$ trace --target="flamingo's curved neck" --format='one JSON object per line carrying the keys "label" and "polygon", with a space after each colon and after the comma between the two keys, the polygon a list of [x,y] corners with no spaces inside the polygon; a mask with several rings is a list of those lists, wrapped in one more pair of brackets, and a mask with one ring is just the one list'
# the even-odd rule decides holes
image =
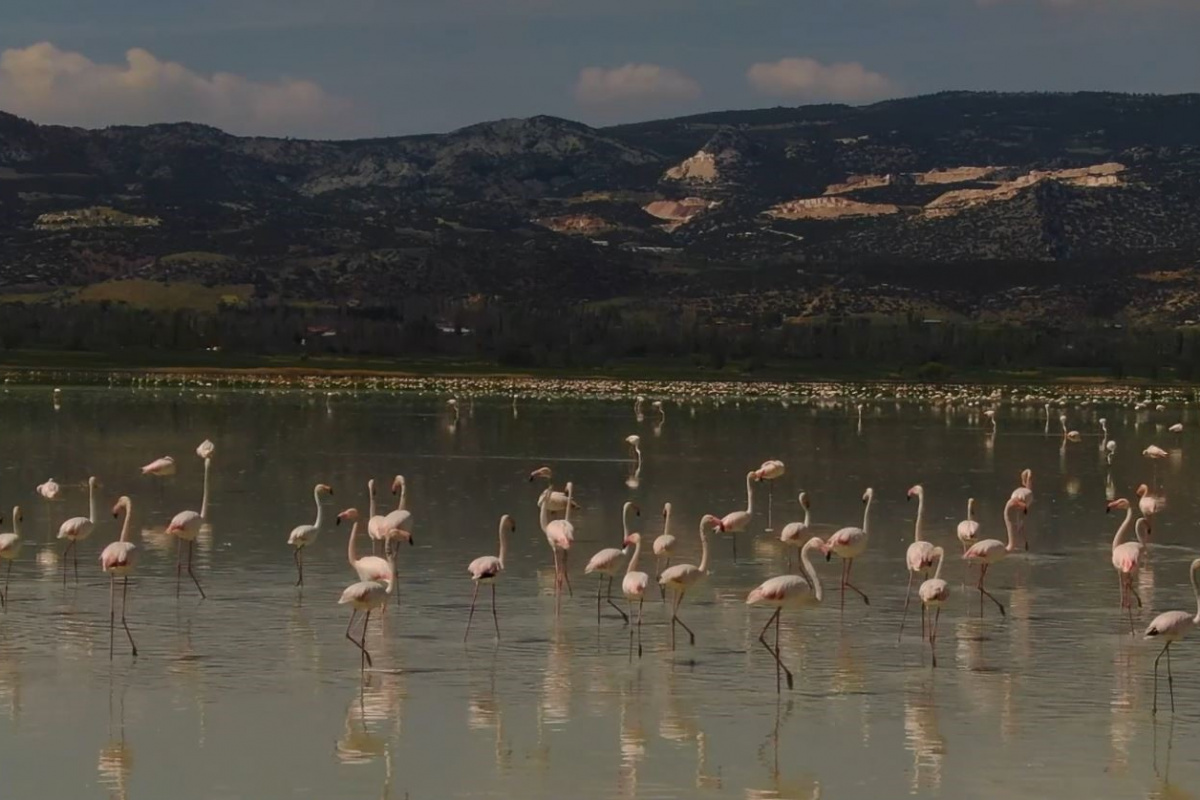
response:
{"label": "flamingo's curved neck", "polygon": [[752,487],[753,477],[753,473],[748,473],[746,479],[747,503],[746,513],[752,515],[753,513],[753,491]]}
{"label": "flamingo's curved neck", "polygon": [[1112,548],[1116,549],[1128,535],[1129,529],[1133,523],[1133,509],[1130,505],[1126,510],[1126,516],[1117,530],[1112,543]]}
{"label": "flamingo's curved neck", "polygon": [[801,552],[800,557],[805,574],[805,576],[809,582],[815,599],[819,602],[823,599],[823,590],[822,585],[815,569],[809,557],[809,552],[817,545],[810,545],[806,543]]}
{"label": "flamingo's curved neck", "polygon": [[623,515],[622,519],[623,529],[623,537],[622,539],[623,543],[630,533],[629,526],[629,514],[633,504],[629,502],[626,502],[623,507]]}
{"label": "flamingo's curved neck", "polygon": [[13,532],[19,539],[21,536],[21,525],[19,508],[15,508],[13,512]]}
{"label": "flamingo's curved neck", "polygon": [[975,514],[974,503],[968,502],[967,520],[973,522],[975,521]]}
{"label": "flamingo's curved neck", "polygon": [[941,573],[944,560],[944,551],[940,547],[936,553],[938,561],[933,578],[938,581],[941,577]]}
{"label": "flamingo's curved neck", "polygon": [[130,531],[130,522],[132,514],[132,502],[124,504],[125,518],[124,516],[120,538],[120,542],[127,542]]}
{"label": "flamingo's curved neck", "polygon": [[507,520],[502,520],[500,524],[498,536],[499,540],[499,545],[498,560],[502,570],[505,566],[505,559],[507,551]]}
{"label": "flamingo's curved neck", "polygon": [[[914,541],[918,542],[923,541],[923,525],[925,502],[924,491],[918,492],[918,505],[914,531]],[[864,530],[866,530],[866,526],[864,522]]]}
{"label": "flamingo's curved neck", "polygon": [[396,578],[395,553],[393,549],[393,553],[388,558],[389,569],[388,578],[386,581],[386,595],[390,597],[393,593],[395,588]]}
{"label": "flamingo's curved neck", "polygon": [[1004,518],[1008,541],[1006,549],[1010,552],[1016,551],[1015,530],[1015,526],[1013,517],[1017,510],[1016,506],[1011,503],[1005,506]]}
{"label": "flamingo's curved neck", "polygon": [[642,545],[640,537],[635,542],[633,553],[628,563],[626,573],[628,575],[637,569],[637,564],[640,556]]}
{"label": "flamingo's curved neck", "polygon": [[368,519],[374,518],[377,514],[377,505],[375,492],[373,483],[368,485],[369,495],[369,508]]}
{"label": "flamingo's curved neck", "polygon": [[89,520],[94,524],[98,517],[95,492],[95,482],[89,479]]}
{"label": "flamingo's curved neck", "polygon": [[314,501],[317,507],[317,514],[314,526],[319,530],[323,530],[326,523],[326,511],[325,506],[322,502],[320,493],[318,491],[314,491]]}
{"label": "flamingo's curved neck", "polygon": [[210,473],[211,457],[206,457],[204,461],[204,472],[202,498],[202,502],[200,512],[201,519],[207,521],[207,515],[209,499],[209,479]]}
{"label": "flamingo's curved neck", "polygon": [[865,533],[869,532],[869,515],[873,498],[873,494],[868,494],[864,510],[862,529]]}
{"label": "flamingo's curved neck", "polygon": [[804,526],[807,530],[810,526],[810,508],[807,504],[803,506],[804,510]]}
{"label": "flamingo's curved neck", "polygon": [[352,525],[349,535],[348,546],[348,559],[349,563],[352,568],[356,566],[358,559],[356,555],[356,548],[355,544],[358,533],[358,527],[359,523],[356,519]]}
{"label": "flamingo's curved neck", "polygon": [[[569,522],[570,518],[571,509],[573,502],[573,484],[568,483],[567,487],[567,497],[566,508],[564,512],[564,521]],[[550,498],[548,494],[547,499],[547,505]]]}
{"label": "flamingo's curved neck", "polygon": [[701,549],[701,561],[699,565],[699,570],[702,574],[707,572],[709,556],[709,551],[707,535],[702,521],[700,529]]}
{"label": "flamingo's curved neck", "polygon": [[548,489],[540,498],[539,509],[539,523],[544,532],[547,528],[550,522],[549,511],[550,495]]}
{"label": "flamingo's curved neck", "polygon": [[399,496],[397,510],[400,511],[406,510],[406,496],[407,490],[406,481],[401,481],[400,488],[400,494]]}
{"label": "flamingo's curved neck", "polygon": [[1200,564],[1194,564],[1191,570],[1190,576],[1194,594],[1197,601],[1197,613],[1193,620],[1194,624],[1200,625],[1200,581]]}
{"label": "flamingo's curved neck", "polygon": [[663,531],[663,535],[669,534],[671,521],[671,509],[669,508],[665,510],[664,518]]}

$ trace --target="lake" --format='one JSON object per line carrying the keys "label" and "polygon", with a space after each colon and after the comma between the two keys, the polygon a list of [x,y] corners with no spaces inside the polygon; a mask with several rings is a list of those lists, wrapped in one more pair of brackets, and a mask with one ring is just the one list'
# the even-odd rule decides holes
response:
{"label": "lake", "polygon": [[[1071,400],[1062,410],[1083,440],[1064,444],[1056,417],[1049,427],[1040,400],[998,406],[996,435],[977,408],[879,399],[695,402],[667,399],[664,420],[647,403],[641,423],[628,400],[461,398],[457,425],[443,395],[64,388],[56,403],[48,388],[10,388],[0,397],[4,530],[12,530],[9,508],[21,504],[26,547],[13,569],[9,607],[0,622],[0,775],[6,796],[170,798],[732,798],[1044,797],[1071,798],[1186,797],[1200,785],[1200,637],[1172,646],[1176,714],[1168,710],[1164,670],[1157,720],[1150,714],[1154,645],[1140,634],[1157,611],[1196,608],[1186,570],[1198,551],[1200,414],[1180,400],[1163,410]],[[756,515],[734,561],[728,535],[712,536],[711,572],[680,608],[698,642],[669,651],[668,614],[652,586],[643,629],[644,656],[630,656],[628,631],[613,611],[596,622],[595,579],[582,571],[592,552],[621,543],[621,503],[640,504],[635,526],[650,540],[661,532],[663,502],[671,501],[680,561],[699,562],[699,517],[745,507],[745,473],[770,457],[784,460],[787,474],[769,484],[774,531],[800,515],[795,493],[808,491],[817,535],[861,522],[863,489],[875,488],[870,545],[852,572],[871,605],[850,594],[839,611],[838,559],[814,565],[826,589],[822,608],[783,612],[780,655],[796,674],[795,689],[776,695],[774,662],[756,638],[770,611],[744,605],[748,590],[784,569],[777,534],[765,534],[768,483],[756,487]],[[347,526],[329,528],[305,553],[305,587],[298,591],[288,532],[314,517],[313,484],[333,486],[333,510],[367,507],[366,480],[376,478],[383,506],[396,473],[406,476],[416,544],[399,552],[399,610],[372,616],[367,642],[377,668],[363,676],[338,597],[355,578],[346,561]],[[1032,548],[993,567],[987,584],[1010,611],[1003,619],[965,588],[954,528],[975,496],[984,537],[1005,538],[1001,510],[1023,467],[1033,469],[1035,498],[1026,523]],[[919,482],[927,491],[926,535],[946,548],[951,597],[941,616],[938,667],[933,669],[915,603],[902,642],[896,640],[908,575],[903,562],[916,511],[905,492]],[[1109,497],[1130,497],[1141,481],[1159,485],[1170,500],[1137,583],[1145,605],[1130,637],[1108,549],[1119,520],[1104,511]],[[144,552],[129,592],[129,620],[141,654],[134,660],[117,627],[116,658],[108,658],[108,582],[96,559],[120,529],[108,511],[121,493],[133,497],[135,542]],[[556,612],[551,554],[539,525],[531,470],[545,464],[576,487],[576,541],[569,566],[574,592]],[[186,583],[175,597],[175,544],[162,533],[174,512],[199,506],[203,466],[193,450],[205,437],[215,441],[209,531],[197,541],[196,566],[208,600]],[[468,645],[462,639],[473,586],[465,567],[476,556],[496,553],[497,520],[506,512],[517,522],[497,594],[501,639],[496,645],[485,588]],[[87,513],[86,477],[101,478],[101,523],[80,548],[80,582],[64,587],[54,532],[66,517]],[[173,478],[142,477],[138,467],[164,454],[178,461]],[[48,504],[33,490],[50,476],[63,484],[62,500]],[[1102,415],[1119,445],[1110,466],[1099,447]],[[639,434],[644,460],[635,481],[624,437]],[[1156,463],[1139,454],[1151,442],[1172,452]]]}

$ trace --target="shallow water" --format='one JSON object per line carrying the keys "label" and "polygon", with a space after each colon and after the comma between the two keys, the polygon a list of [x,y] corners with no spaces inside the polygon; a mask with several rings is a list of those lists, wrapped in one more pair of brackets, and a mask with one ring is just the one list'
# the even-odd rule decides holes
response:
{"label": "shallow water", "polygon": [[[440,398],[65,389],[56,411],[48,390],[12,390],[0,399],[0,502],[23,505],[26,549],[13,571],[10,608],[0,621],[0,775],[6,796],[172,798],[727,797],[1186,797],[1200,782],[1200,638],[1172,647],[1177,712],[1150,716],[1153,645],[1139,635],[1156,611],[1195,606],[1186,578],[1200,507],[1189,489],[1200,479],[1200,429],[1193,410],[1067,409],[1071,425],[1089,435],[1065,448],[1038,408],[1003,407],[994,440],[971,410],[868,403],[860,427],[850,406],[751,403],[688,407],[669,402],[665,424],[652,411],[638,424],[627,402],[552,402],[464,401],[457,427]],[[860,521],[862,488],[875,487],[871,548],[853,569],[871,607],[850,595],[839,613],[838,563],[816,565],[826,589],[824,608],[784,614],[781,645],[797,687],[776,697],[774,663],[755,639],[769,613],[743,605],[747,590],[782,569],[780,550],[765,528],[766,488],[755,495],[759,512],[734,564],[727,535],[713,540],[712,573],[681,608],[698,641],[669,652],[667,618],[657,598],[646,604],[643,659],[630,658],[628,633],[613,613],[596,626],[595,582],[581,573],[591,552],[620,543],[622,500],[636,500],[648,539],[661,531],[661,503],[671,501],[683,560],[698,562],[697,520],[745,506],[744,472],[773,456],[787,461],[788,473],[772,485],[774,528],[797,515],[796,490],[809,491],[819,534]],[[372,622],[367,641],[378,669],[360,680],[358,652],[343,637],[348,614],[336,601],[349,582],[345,527],[328,530],[306,553],[305,589],[299,593],[287,533],[313,517],[312,484],[331,483],[336,507],[366,507],[366,478],[385,484],[395,472],[407,476],[417,544],[401,551],[401,611]],[[1023,467],[1034,469],[1036,501],[1027,522],[1033,549],[994,568],[988,583],[1010,612],[1004,621],[962,589],[958,558],[945,567],[954,593],[941,618],[938,668],[932,669],[917,613],[896,645],[907,577],[902,560],[916,510],[904,493],[919,481],[928,493],[927,532],[950,550],[969,495],[978,498],[984,536],[1004,538],[1000,510]],[[108,515],[81,549],[81,582],[64,589],[50,532],[66,517],[86,512],[86,475],[102,478],[102,513],[123,493],[135,499],[135,541],[146,551],[130,590],[130,620],[141,654],[132,660],[121,637],[108,661],[108,587],[95,559],[119,529]],[[1137,639],[1122,619],[1107,547],[1118,522],[1104,513],[1108,475],[1117,495],[1130,496],[1139,481],[1161,482],[1171,503],[1154,530],[1157,546],[1141,575]],[[571,564],[574,592],[556,618],[550,554],[539,528],[528,471],[545,462],[578,487],[577,541]],[[174,546],[159,533],[173,513],[199,505],[201,466],[192,450],[206,436],[216,441],[210,533],[198,542],[197,565],[210,599],[201,602],[188,584],[175,599]],[[477,555],[495,554],[497,517],[506,511],[517,519],[506,572],[497,586],[502,640],[494,646],[486,588],[468,647],[461,642],[472,587],[464,566]],[[137,467],[165,453],[179,460],[179,474],[160,482],[139,476]],[[646,459],[633,489],[622,439],[639,432]],[[1104,415],[1121,446],[1110,469],[1100,454],[1096,417]],[[45,504],[32,488],[52,475],[66,486],[62,503]],[[1151,441],[1180,452],[1155,467],[1137,454]],[[1189,428],[1177,436],[1164,427],[1182,419]]]}

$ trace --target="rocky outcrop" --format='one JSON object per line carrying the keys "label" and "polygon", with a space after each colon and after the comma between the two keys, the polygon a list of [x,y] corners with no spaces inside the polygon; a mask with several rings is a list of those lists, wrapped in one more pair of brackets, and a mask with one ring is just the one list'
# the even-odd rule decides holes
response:
{"label": "rocky outcrop", "polygon": [[156,217],[146,217],[129,214],[107,207],[90,207],[57,212],[43,213],[37,217],[34,228],[43,231],[82,228],[138,227],[158,227],[162,221]]}
{"label": "rocky outcrop", "polygon": [[1125,169],[1124,165],[1113,161],[1088,167],[1046,171],[1034,170],[1014,180],[1001,183],[990,189],[965,189],[948,192],[939,196],[924,207],[923,214],[928,217],[943,217],[957,214],[967,209],[983,204],[1010,200],[1023,191],[1044,181],[1053,181],[1086,188],[1114,187],[1121,185],[1120,175]]}
{"label": "rocky outcrop", "polygon": [[850,217],[864,217],[896,214],[900,210],[898,206],[890,204],[860,202],[841,197],[831,196],[799,199],[779,204],[770,208],[766,213],[775,218],[796,220],[801,219],[832,220]]}
{"label": "rocky outcrop", "polygon": [[643,206],[643,210],[650,215],[667,222],[666,229],[670,231],[692,220],[699,215],[721,204],[717,201],[712,201],[697,197],[687,197],[677,200],[658,200]]}

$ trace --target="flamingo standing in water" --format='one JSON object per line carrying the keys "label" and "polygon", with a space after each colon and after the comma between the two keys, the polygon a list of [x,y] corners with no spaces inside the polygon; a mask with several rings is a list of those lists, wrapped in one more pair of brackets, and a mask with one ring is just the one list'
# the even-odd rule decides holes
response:
{"label": "flamingo standing in water", "polygon": [[[1032,506],[1034,497],[1032,487],[1033,472],[1029,468],[1022,470],[1020,477],[1021,485],[1012,492],[1010,497],[1019,500],[1024,506],[1026,513]],[[1019,523],[1018,533],[1023,542],[1025,551],[1029,549],[1029,543],[1025,533],[1025,515],[1023,515]]]}
{"label": "flamingo standing in water", "polygon": [[[294,548],[294,558],[298,572],[298,579],[295,586],[303,586],[303,564],[302,552],[305,548],[313,544],[327,524],[326,515],[327,515],[325,497],[332,497],[333,491],[331,487],[325,484],[317,484],[314,488],[313,495],[317,510],[315,523],[297,526],[289,533],[288,544]],[[388,594],[392,593],[389,586]]]}
{"label": "flamingo standing in water", "polygon": [[88,478],[89,496],[89,514],[85,517],[76,517],[68,519],[61,524],[57,538],[67,540],[62,556],[63,564],[63,584],[66,585],[66,557],[69,552],[73,555],[75,582],[78,583],[78,559],[77,548],[78,542],[85,540],[93,533],[97,518],[97,511],[95,490],[100,487],[99,480],[93,476]]}
{"label": "flamingo standing in water", "polygon": [[[564,504],[565,518],[560,520],[551,520],[549,508],[551,500],[549,489],[543,493],[539,503],[540,507],[539,523],[552,550],[555,572],[555,592],[556,600],[560,596],[562,585],[565,581],[570,597],[573,593],[567,570],[567,563],[569,552],[574,540],[574,528],[569,519],[569,513],[573,503],[573,483],[568,482],[566,486],[566,500]],[[558,551],[562,552],[561,566]]]}
{"label": "flamingo standing in water", "polygon": [[980,573],[977,588],[980,593],[980,612],[982,617],[984,595],[993,601],[1002,616],[1007,615],[1004,606],[989,592],[984,587],[984,580],[990,566],[1002,560],[1017,549],[1016,540],[1016,524],[1012,518],[1018,511],[1025,512],[1025,503],[1011,496],[1005,506],[1003,514],[1008,537],[1007,544],[995,539],[987,539],[979,541],[972,545],[963,556],[966,563],[980,563]]}
{"label": "flamingo standing in water", "polygon": [[671,610],[671,649],[675,650],[675,626],[680,625],[689,633],[690,644],[695,645],[695,633],[678,616],[678,610],[688,590],[707,575],[709,556],[709,549],[706,529],[711,527],[715,531],[721,531],[725,528],[722,520],[710,514],[706,514],[700,521],[699,534],[701,541],[701,560],[699,566],[688,564],[679,564],[665,569],[659,577],[660,586],[672,589],[674,594]]}
{"label": "flamingo standing in water", "polygon": [[[923,486],[915,485],[907,492],[907,499],[911,500],[914,496],[918,498],[918,506],[914,530],[914,540],[907,548],[905,560],[909,575],[904,608],[898,639],[901,639],[911,598],[911,593],[914,577],[919,573],[924,578],[928,576],[928,571],[932,568],[936,549],[932,544],[923,539],[923,528],[925,495]],[[925,634],[925,615],[922,613],[922,638]]]}
{"label": "flamingo standing in water", "polygon": [[[361,660],[360,671],[372,665],[371,657],[365,646],[365,640],[370,617],[372,610],[385,606],[395,587],[395,577],[394,553],[388,553],[393,578],[383,583],[376,581],[360,581],[350,585],[343,592],[339,600],[339,605],[352,605],[352,615],[347,627],[345,637],[353,643],[361,652]],[[360,611],[365,612],[361,637],[358,641],[351,636],[354,620]]]}
{"label": "flamingo standing in water", "polygon": [[784,476],[786,469],[784,462],[777,459],[771,459],[763,462],[756,472],[756,481],[767,481],[768,497],[768,519],[765,532],[769,533],[773,531],[773,482]]}
{"label": "flamingo standing in water", "polygon": [[804,513],[803,521],[790,522],[781,530],[780,539],[783,546],[789,572],[792,568],[791,559],[791,548],[801,548],[805,542],[804,537],[811,531],[810,501],[806,492],[799,492],[798,501]]}
{"label": "flamingo standing in water", "polygon": [[963,552],[965,553],[969,546],[976,541],[980,526],[975,517],[976,509],[976,502],[974,498],[969,498],[967,505],[967,514],[966,519],[959,522],[956,531],[957,537],[962,545]]}
{"label": "flamingo standing in water", "polygon": [[392,577],[391,562],[385,559],[374,555],[358,557],[356,553],[356,539],[358,535],[360,517],[357,508],[350,508],[339,513],[336,518],[335,525],[339,525],[343,520],[351,523],[347,550],[348,562],[351,568],[358,576],[360,581],[376,581],[385,583]]}
{"label": "flamingo standing in water", "polygon": [[627,625],[630,621],[625,612],[613,602],[611,594],[613,579],[619,571],[621,558],[627,553],[627,547],[625,543],[629,536],[629,511],[640,516],[640,509],[633,502],[625,502],[622,513],[623,531],[622,548],[605,548],[595,554],[589,561],[585,568],[585,574],[597,573],[598,577],[596,608],[597,612],[597,625],[601,620],[601,609],[602,591],[607,577],[607,601],[621,616]]}
{"label": "flamingo standing in water", "polygon": [[139,552],[135,544],[129,541],[130,523],[132,512],[132,503],[129,497],[121,496],[112,511],[114,517],[119,517],[122,511],[125,515],[119,540],[106,545],[99,558],[103,571],[110,576],[110,661],[114,654],[115,622],[115,594],[116,578],[121,577],[123,582],[122,597],[122,612],[121,621],[130,643],[133,657],[137,656],[138,652],[126,619],[128,588],[128,577],[135,567]]}
{"label": "flamingo standing in water", "polygon": [[[654,540],[652,548],[656,559],[655,569],[657,578],[665,568],[670,566],[670,562],[676,542],[676,537],[670,533],[670,527],[672,506],[670,502],[666,502],[663,507],[662,513],[663,519],[663,532]],[[665,601],[665,589],[660,594],[660,598]]]}
{"label": "flamingo standing in water", "polygon": [[36,487],[37,494],[44,499],[47,505],[47,534],[50,534],[51,516],[49,513],[49,504],[60,500],[61,486],[54,478],[51,478]]}
{"label": "flamingo standing in water", "polygon": [[736,534],[746,530],[750,523],[754,511],[753,500],[753,483],[758,480],[758,472],[753,470],[746,474],[746,483],[747,505],[745,510],[739,510],[728,513],[721,519],[722,525],[721,530],[728,532],[731,536],[733,555],[734,561],[737,562]]}
{"label": "flamingo standing in water", "polygon": [[516,530],[515,523],[509,515],[505,514],[500,518],[498,535],[499,539],[499,547],[498,556],[482,556],[473,560],[467,568],[475,585],[465,634],[464,643],[468,639],[479,590],[481,584],[490,584],[492,596],[492,609],[497,641],[500,637],[496,604],[495,581],[504,570],[507,547],[506,535]]}
{"label": "flamingo standing in water", "polygon": [[1200,625],[1200,566],[1200,559],[1195,559],[1190,566],[1190,580],[1197,603],[1197,611],[1194,617],[1183,611],[1167,611],[1157,616],[1146,629],[1144,638],[1162,638],[1165,642],[1164,647],[1154,661],[1154,698],[1152,714],[1157,714],[1157,681],[1159,662],[1165,653],[1167,660],[1168,682],[1172,714],[1175,710],[1173,692],[1173,680],[1169,650],[1171,644],[1183,638],[1195,627]]}
{"label": "flamingo standing in water", "polygon": [[[531,472],[529,476],[529,482],[542,478],[548,482],[546,488],[539,497],[537,502],[540,510],[544,498],[548,498],[548,511],[552,514],[565,514],[569,503],[567,493],[553,490],[553,474],[551,468],[546,465]],[[572,501],[570,505],[575,509],[581,508],[578,504]]]}
{"label": "flamingo standing in water", "polygon": [[[1133,622],[1133,600],[1141,609],[1142,601],[1136,590],[1134,583],[1140,564],[1140,559],[1144,551],[1143,532],[1147,524],[1144,518],[1139,519],[1135,527],[1133,521],[1133,509],[1128,500],[1121,498],[1107,504],[1106,513],[1116,510],[1125,510],[1125,516],[1112,541],[1111,561],[1118,574],[1120,590],[1120,606],[1122,610],[1128,609],[1131,636],[1135,634]],[[1128,536],[1132,526],[1138,541],[1124,541]]]}
{"label": "flamingo standing in water", "polygon": [[864,512],[862,528],[845,527],[838,530],[827,539],[823,548],[828,562],[836,553],[843,561],[840,586],[841,594],[840,608],[844,609],[845,589],[850,588],[861,596],[865,604],[869,606],[869,599],[864,593],[850,582],[850,573],[854,559],[861,555],[866,549],[869,539],[869,515],[874,493],[872,488],[867,488],[863,496]]}
{"label": "flamingo standing in water", "polygon": [[382,528],[384,535],[384,545],[385,553],[395,547],[402,540],[407,541],[410,546],[414,545],[413,536],[413,515],[407,509],[407,490],[406,481],[403,475],[396,475],[391,488],[392,493],[398,496],[397,509],[386,515]]}
{"label": "flamingo standing in water", "polygon": [[22,548],[21,525],[22,519],[20,506],[15,506],[13,510],[13,532],[0,534],[0,560],[7,562],[3,594],[0,594],[0,607],[6,610],[9,596],[9,580],[13,563],[18,557]]}
{"label": "flamingo standing in water", "polygon": [[[623,548],[633,547],[633,552],[628,562],[622,582],[622,592],[629,604],[628,618],[632,618],[634,599],[638,602],[637,630],[638,658],[642,656],[643,652],[641,636],[644,596],[649,584],[649,577],[646,573],[637,570],[638,563],[641,553],[641,533],[634,532],[626,535],[623,541]],[[632,658],[633,627],[630,626],[630,657]]]}
{"label": "flamingo standing in water", "polygon": [[[386,515],[378,514],[376,488],[374,478],[368,480],[369,501],[367,531],[372,543],[372,553],[378,552],[380,543],[387,541]],[[403,476],[396,476],[397,480]]]}
{"label": "flamingo standing in water", "polygon": [[1079,431],[1074,429],[1068,430],[1067,425],[1067,416],[1064,414],[1059,416],[1059,419],[1062,430],[1064,441],[1077,442],[1081,441],[1082,436]]}
{"label": "flamingo standing in water", "polygon": [[924,581],[919,588],[918,594],[922,602],[923,630],[924,626],[924,618],[930,608],[935,609],[934,616],[929,625],[929,639],[933,667],[937,667],[936,648],[936,639],[941,607],[949,597],[949,584],[941,578],[941,573],[945,555],[944,549],[940,546],[934,548],[933,554],[937,561],[937,565],[934,576]]}
{"label": "flamingo standing in water", "polygon": [[167,527],[167,534],[177,537],[176,596],[179,597],[183,562],[182,556],[183,542],[187,541],[187,572],[204,600],[207,596],[193,571],[193,554],[195,541],[207,520],[209,499],[209,481],[212,455],[204,457],[204,471],[202,501],[199,512],[189,510],[178,513]]}
{"label": "flamingo standing in water", "polygon": [[[788,688],[793,689],[793,674],[782,661],[779,651],[779,631],[781,612],[784,608],[800,609],[814,607],[821,603],[823,596],[822,585],[809,557],[810,551],[823,549],[825,543],[818,537],[812,537],[801,547],[800,556],[802,575],[789,574],[770,578],[751,591],[746,600],[747,605],[763,605],[775,608],[774,612],[760,632],[759,640],[776,662],[777,694],[780,690],[780,670],[785,674]],[[775,623],[775,644],[773,649],[766,641],[765,634],[771,624]]]}
{"label": "flamingo standing in water", "polygon": [[1165,504],[1161,497],[1152,493],[1146,484],[1142,484],[1137,487],[1136,492],[1139,498],[1138,507],[1140,512],[1147,523],[1147,535],[1152,535],[1154,517],[1162,510]]}

